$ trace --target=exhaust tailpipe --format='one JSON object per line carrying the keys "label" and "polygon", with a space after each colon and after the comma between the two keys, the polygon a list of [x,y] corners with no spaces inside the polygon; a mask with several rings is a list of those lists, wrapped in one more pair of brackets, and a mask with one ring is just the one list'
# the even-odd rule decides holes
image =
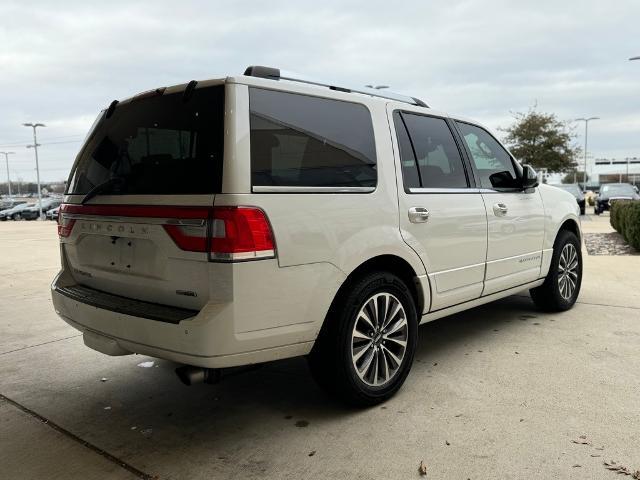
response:
{"label": "exhaust tailpipe", "polygon": [[195,384],[202,383],[214,384],[219,382],[221,374],[220,375],[220,370],[216,369],[206,368],[186,365],[181,367],[176,368],[175,372],[182,383],[188,386]]}

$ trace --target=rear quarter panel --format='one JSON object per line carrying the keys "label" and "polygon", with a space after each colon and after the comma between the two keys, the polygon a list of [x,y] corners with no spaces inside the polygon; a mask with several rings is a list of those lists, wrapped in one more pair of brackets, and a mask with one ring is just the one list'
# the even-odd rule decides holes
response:
{"label": "rear quarter panel", "polygon": [[[230,129],[235,140],[226,143],[223,189],[223,194],[216,196],[215,205],[251,205],[260,207],[266,212],[274,232],[279,265],[283,267],[320,262],[331,263],[347,275],[368,259],[380,255],[395,255],[407,261],[419,275],[425,275],[424,267],[415,253],[405,244],[400,235],[395,171],[389,126],[386,119],[385,104],[379,101],[372,101],[344,93],[332,92],[330,98],[362,103],[371,111],[376,144],[378,184],[372,193],[251,193],[250,176],[250,155],[249,94],[247,85],[233,84],[227,95],[227,102],[235,104],[235,115]],[[262,88],[274,88],[274,81],[253,80]],[[296,91],[287,84],[287,91]],[[323,96],[323,91],[318,89],[318,96]]]}

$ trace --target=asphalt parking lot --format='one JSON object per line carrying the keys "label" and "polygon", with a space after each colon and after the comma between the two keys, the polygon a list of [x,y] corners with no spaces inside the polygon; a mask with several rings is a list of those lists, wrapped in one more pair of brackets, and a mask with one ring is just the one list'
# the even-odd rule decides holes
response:
{"label": "asphalt parking lot", "polygon": [[[77,332],[58,319],[52,308],[48,289],[59,263],[55,224],[48,222],[0,222],[0,478],[112,479],[158,478],[162,479],[333,478],[419,479],[418,466],[424,460],[428,479],[617,478],[602,466],[605,459],[640,470],[640,256],[585,256],[585,276],[582,293],[574,309],[561,315],[537,312],[526,293],[421,326],[416,362],[402,391],[384,405],[361,411],[346,409],[328,399],[309,377],[304,359],[282,361],[226,379],[218,385],[182,386],[172,372],[176,365],[142,356],[108,357],[86,348]],[[608,217],[588,217],[583,223],[584,232],[609,232]]]}

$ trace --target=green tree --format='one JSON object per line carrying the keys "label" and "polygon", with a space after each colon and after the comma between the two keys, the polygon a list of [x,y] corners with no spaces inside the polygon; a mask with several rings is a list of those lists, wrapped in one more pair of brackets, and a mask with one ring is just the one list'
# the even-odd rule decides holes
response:
{"label": "green tree", "polygon": [[569,124],[561,121],[553,114],[537,112],[533,106],[527,113],[514,113],[515,122],[509,127],[502,130],[507,133],[505,140],[514,156],[523,163],[531,165],[535,168],[540,169],[545,168],[549,172],[563,172],[576,169],[576,159],[580,153],[580,148],[574,145],[573,141],[576,135]]}

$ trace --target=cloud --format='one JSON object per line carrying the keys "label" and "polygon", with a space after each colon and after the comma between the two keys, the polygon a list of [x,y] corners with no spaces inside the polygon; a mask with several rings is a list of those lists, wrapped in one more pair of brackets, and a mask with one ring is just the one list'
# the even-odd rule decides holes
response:
{"label": "cloud", "polygon": [[[524,111],[536,102],[541,111],[553,112],[563,119],[595,115],[602,117],[590,131],[590,151],[595,157],[640,155],[638,136],[640,62],[625,61],[631,55],[640,55],[640,44],[632,48],[640,4],[634,0],[620,0],[616,2],[550,1],[511,2],[504,0],[383,2],[379,1],[269,2],[124,2],[22,2],[5,0],[0,7],[0,63],[4,68],[0,81],[0,147],[30,142],[30,131],[19,125],[26,121],[40,121],[49,125],[40,132],[42,177],[48,181],[65,177],[83,137],[99,110],[113,100],[150,88],[242,72],[250,64],[272,65],[350,85],[373,83],[391,85],[392,89],[419,97],[439,109],[477,119],[493,129],[510,124],[512,111]],[[9,147],[17,152],[12,162],[25,178],[33,178],[33,152],[23,147]],[[50,143],[62,136],[76,143]]]}

